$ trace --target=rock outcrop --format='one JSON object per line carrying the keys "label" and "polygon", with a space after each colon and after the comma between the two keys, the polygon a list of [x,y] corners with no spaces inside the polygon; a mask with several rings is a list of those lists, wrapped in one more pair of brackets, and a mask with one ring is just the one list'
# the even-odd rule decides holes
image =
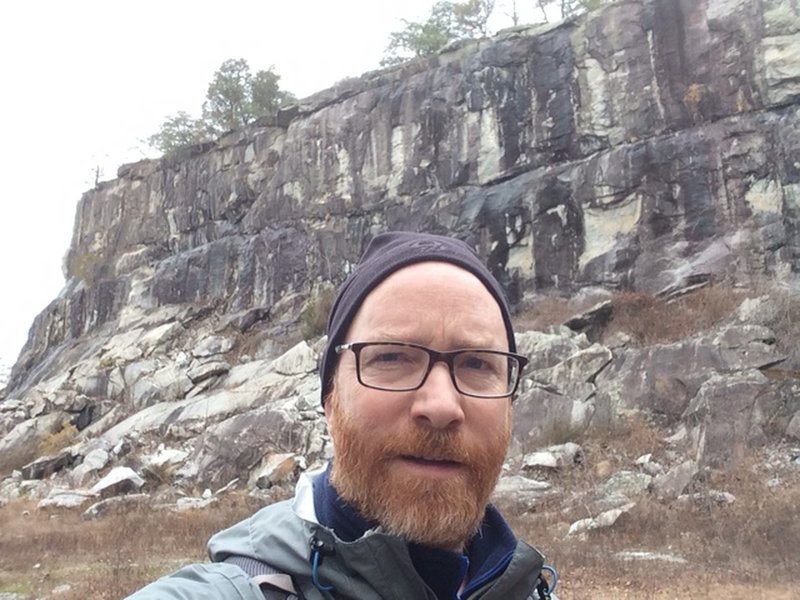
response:
{"label": "rock outcrop", "polygon": [[[446,232],[466,240],[484,257],[517,306],[530,306],[544,293],[600,288],[671,296],[713,281],[745,286],[763,278],[796,290],[800,268],[800,9],[794,0],[631,0],[555,25],[512,29],[492,39],[462,42],[437,55],[340,83],[245,129],[163,158],[122,166],[116,180],[100,184],[81,198],[65,267],[68,280],[63,292],[36,319],[0,400],[0,464],[24,469],[0,487],[3,496],[36,491],[43,499],[55,484],[76,490],[67,501],[83,502],[104,475],[126,466],[138,477],[129,491],[172,483],[186,490],[225,489],[230,485],[276,488],[329,455],[330,446],[319,408],[316,357],[324,341],[314,329],[332,287],[343,279],[375,232],[393,228]],[[736,448],[761,443],[771,434],[797,436],[800,355],[777,348],[780,335],[763,315],[781,309],[767,298],[716,327],[685,340],[643,347],[600,339],[613,311],[606,301],[564,320],[565,326],[519,333],[519,348],[533,359],[517,400],[509,469],[522,471],[533,447],[560,431],[564,436],[613,425],[631,413],[644,412],[671,430],[675,453],[669,464],[648,463],[628,477],[639,494],[657,476],[656,493],[670,497],[682,495],[699,469],[726,464]],[[550,487],[508,472],[502,491],[528,507]],[[628,498],[597,505],[596,519],[575,527],[578,532],[612,522],[630,506]],[[780,363],[786,366],[780,379],[766,373]],[[552,468],[563,468],[563,457],[554,457]]]}

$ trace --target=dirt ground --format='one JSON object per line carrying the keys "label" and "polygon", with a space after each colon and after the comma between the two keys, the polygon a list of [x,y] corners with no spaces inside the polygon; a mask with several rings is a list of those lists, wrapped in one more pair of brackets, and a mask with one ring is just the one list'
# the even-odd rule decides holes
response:
{"label": "dirt ground", "polygon": [[[118,600],[147,583],[187,563],[204,560],[204,544],[209,535],[251,513],[258,505],[247,497],[233,495],[213,508],[181,513],[141,509],[85,521],[78,511],[38,511],[32,501],[17,501],[0,508],[0,594],[17,594],[16,598],[74,600]],[[536,521],[524,513],[512,517],[512,524],[523,537],[535,536],[546,541],[548,559],[559,567],[560,577],[557,594],[561,600],[644,599],[702,598],[725,600],[747,599],[800,600],[800,557],[797,530],[779,523],[782,541],[778,541],[782,558],[775,559],[773,543],[762,536],[765,561],[747,556],[726,545],[732,540],[721,538],[702,548],[703,560],[697,556],[681,564],[649,560],[624,560],[614,555],[620,547],[642,547],[642,539],[630,534],[647,518],[656,529],[664,525],[663,520],[652,507],[618,525],[617,530],[566,542],[562,537],[544,538],[545,531],[556,532],[558,527],[525,526]],[[695,538],[683,536],[691,543],[680,548],[670,543],[671,536],[664,532],[653,534],[665,543],[656,549],[652,535],[646,537],[648,549],[689,557]],[[697,514],[683,510],[684,523],[703,530],[708,525],[697,522]],[[761,531],[751,524],[750,532]]]}

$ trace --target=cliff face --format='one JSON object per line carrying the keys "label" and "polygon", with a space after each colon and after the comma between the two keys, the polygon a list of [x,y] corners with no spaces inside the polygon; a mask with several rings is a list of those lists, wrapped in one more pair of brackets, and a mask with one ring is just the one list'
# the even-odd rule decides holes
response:
{"label": "cliff face", "polygon": [[[643,0],[618,2],[590,15],[552,26],[515,29],[491,39],[461,43],[436,56],[340,83],[248,128],[165,158],[122,166],[116,180],[101,184],[81,198],[65,267],[69,281],[61,294],[35,321],[4,396],[28,402],[3,427],[8,432],[26,420],[62,411],[95,425],[102,416],[107,427],[140,409],[201,396],[231,370],[232,351],[241,362],[271,358],[296,334],[305,299],[342,280],[376,231],[411,229],[453,234],[470,242],[482,254],[515,303],[529,303],[539,292],[596,287],[668,294],[709,280],[751,281],[755,276],[795,282],[800,266],[800,10],[795,0]],[[196,349],[204,336],[233,331],[216,350]],[[763,334],[750,332],[732,347],[739,349],[763,342]],[[619,409],[620,390],[605,393],[607,411]],[[704,383],[697,382],[675,413],[680,414]],[[583,392],[578,393],[582,420],[591,419]],[[744,367],[759,368],[777,360],[769,357]],[[538,399],[531,416],[550,401]],[[532,427],[519,425],[523,439]]]}
{"label": "cliff face", "polygon": [[515,302],[540,289],[603,285],[655,292],[720,275],[746,278],[756,271],[786,277],[800,269],[800,131],[800,21],[793,1],[660,0],[617,3],[587,17],[553,26],[507,32],[491,40],[464,43],[435,57],[342,83],[248,129],[173,157],[123,166],[117,179],[86,193],[80,202],[66,268],[70,280],[63,294],[36,321],[11,387],[25,384],[25,374],[48,354],[128,310],[190,302],[233,312],[252,307],[269,308],[290,293],[307,293],[322,281],[340,281],[374,232],[395,227],[453,233],[471,242],[488,260]]}

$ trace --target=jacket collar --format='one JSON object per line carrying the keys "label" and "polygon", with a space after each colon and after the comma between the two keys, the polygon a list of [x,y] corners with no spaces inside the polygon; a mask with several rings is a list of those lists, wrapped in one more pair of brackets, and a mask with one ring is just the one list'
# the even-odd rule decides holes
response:
{"label": "jacket collar", "polygon": [[[467,576],[467,584],[464,590],[464,596],[484,585],[502,573],[510,562],[518,542],[498,511],[491,504],[487,509],[479,530],[469,543],[466,554],[456,553],[412,543],[407,544],[409,555],[417,573],[436,594],[437,598],[450,600],[458,597],[457,592]],[[345,542],[355,542],[369,532],[379,529],[378,524],[364,519],[354,508],[341,498],[330,483],[330,466],[310,477],[315,521],[333,531],[336,537]]]}

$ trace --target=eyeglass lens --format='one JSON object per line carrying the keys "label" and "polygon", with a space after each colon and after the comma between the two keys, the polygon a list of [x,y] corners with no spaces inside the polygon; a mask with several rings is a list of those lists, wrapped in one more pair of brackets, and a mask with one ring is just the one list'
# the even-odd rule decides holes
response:
{"label": "eyeglass lens", "polygon": [[[361,348],[359,360],[360,377],[363,384],[389,390],[409,390],[419,387],[428,373],[431,356],[424,349],[411,346],[384,344],[371,344]],[[484,351],[461,351],[453,357],[451,371],[454,376],[457,389],[463,393],[481,396],[501,396],[511,392],[516,383],[519,366],[517,360],[504,354]]]}

